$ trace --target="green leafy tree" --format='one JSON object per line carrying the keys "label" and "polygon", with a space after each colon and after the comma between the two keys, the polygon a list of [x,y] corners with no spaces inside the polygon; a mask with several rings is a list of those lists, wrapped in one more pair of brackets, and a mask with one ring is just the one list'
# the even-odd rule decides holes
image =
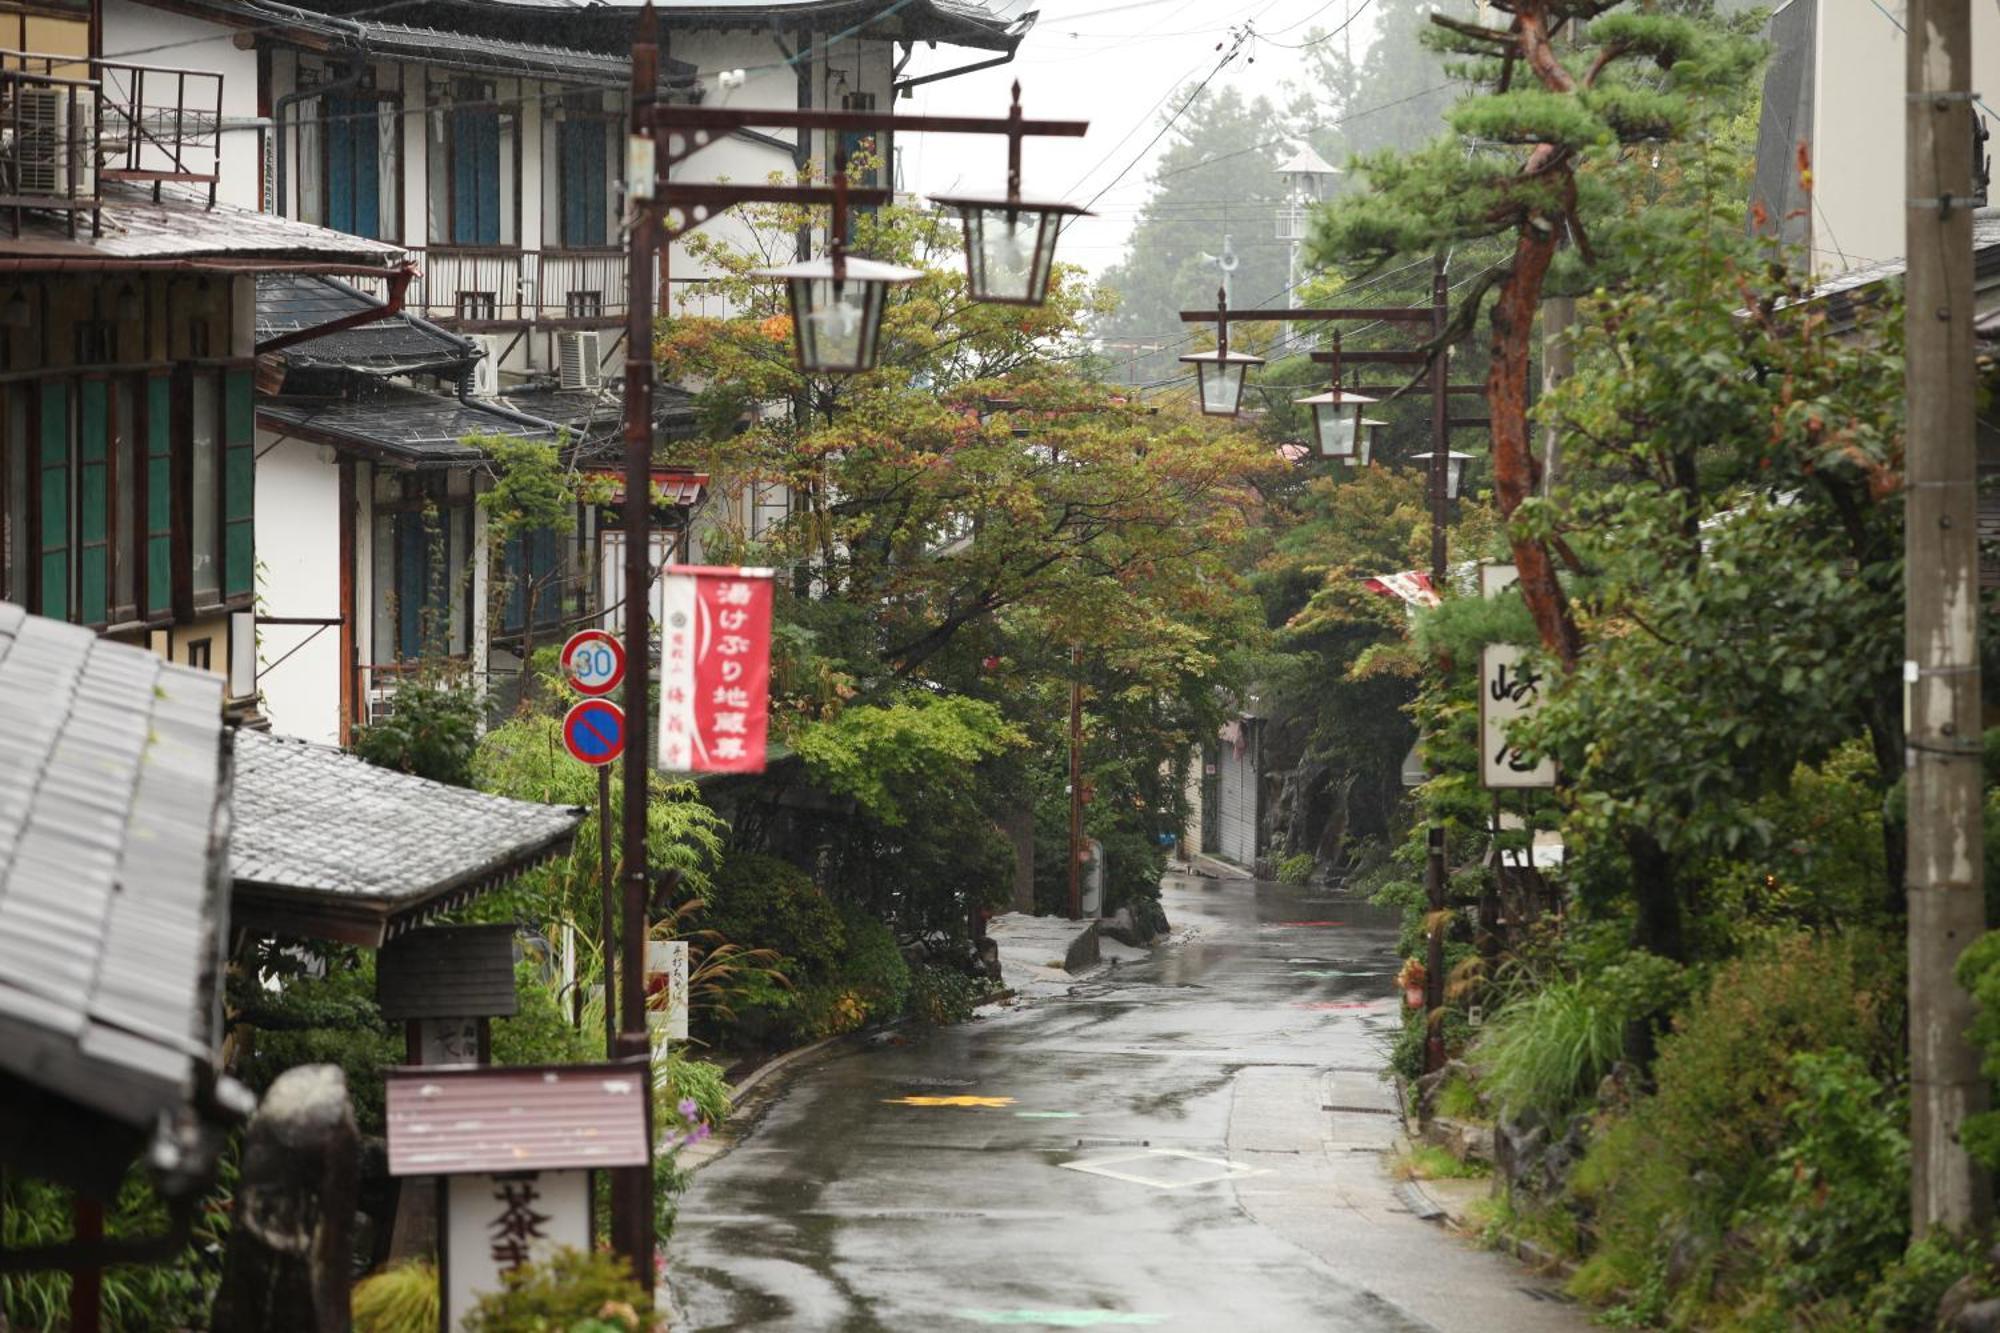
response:
{"label": "green leafy tree", "polygon": [[[1413,154],[1380,154],[1357,163],[1370,187],[1338,201],[1316,221],[1312,251],[1323,262],[1383,263],[1497,238],[1511,243],[1511,255],[1474,283],[1454,314],[1455,326],[1469,329],[1490,303],[1490,362],[1486,382],[1496,499],[1508,518],[1538,489],[1540,469],[1528,436],[1529,359],[1539,304],[1564,244],[1572,261],[1590,268],[1608,253],[1636,269],[1650,262],[1647,246],[1693,230],[1705,235],[1719,228],[1711,195],[1698,192],[1692,211],[1659,199],[1643,210],[1620,209],[1641,195],[1624,180],[1656,157],[1707,152],[1694,133],[1732,114],[1757,60],[1757,47],[1698,0],[1641,7],[1618,0],[1494,0],[1494,26],[1433,13],[1431,40],[1461,59],[1456,70],[1487,90],[1461,99],[1448,114],[1452,134]],[[1583,643],[1548,544],[1518,530],[1511,536],[1514,560],[1542,642],[1565,667],[1574,663]]]}

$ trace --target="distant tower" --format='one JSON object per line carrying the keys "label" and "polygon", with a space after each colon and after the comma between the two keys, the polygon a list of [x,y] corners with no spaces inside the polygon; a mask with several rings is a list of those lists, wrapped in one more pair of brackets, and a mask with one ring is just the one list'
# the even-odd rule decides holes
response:
{"label": "distant tower", "polygon": [[[1284,188],[1277,216],[1277,238],[1289,246],[1286,304],[1288,308],[1296,307],[1295,289],[1299,281],[1298,271],[1301,245],[1307,234],[1311,209],[1329,196],[1334,182],[1341,172],[1329,164],[1306,144],[1277,170]],[[1289,344],[1292,331],[1288,322],[1282,332],[1284,343]]]}

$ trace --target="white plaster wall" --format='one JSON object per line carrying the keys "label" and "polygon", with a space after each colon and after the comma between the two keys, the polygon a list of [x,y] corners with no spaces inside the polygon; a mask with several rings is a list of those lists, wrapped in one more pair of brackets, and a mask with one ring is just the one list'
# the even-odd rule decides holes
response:
{"label": "white plaster wall", "polygon": [[[265,616],[337,618],[340,614],[338,465],[321,459],[319,446],[258,431],[257,439],[255,536],[260,567],[259,608]],[[341,657],[339,627],[263,625],[258,630],[258,680],[265,711],[277,733],[329,744],[338,742]]]}
{"label": "white plaster wall", "polygon": [[[105,60],[165,68],[197,70],[223,74],[223,115],[226,121],[247,121],[258,116],[257,56],[254,51],[238,49],[232,42],[235,28],[136,4],[129,0],[102,0],[102,50]],[[251,209],[261,209],[263,132],[251,128],[222,133],[219,200]],[[171,105],[174,89],[163,81],[157,91],[148,86],[148,100],[156,103],[163,94]]]}
{"label": "white plaster wall", "polygon": [[[1905,184],[1905,108],[1907,41],[1899,26],[1909,23],[1908,0],[1882,0],[1880,8],[1866,0],[1819,0],[1813,144],[1815,196],[1811,230],[1815,276],[1823,277],[1901,257],[1906,253]],[[2000,112],[2000,5],[1976,4],[1972,7],[1974,47],[1972,88]],[[2000,129],[2000,123],[1988,116],[1988,129]]]}

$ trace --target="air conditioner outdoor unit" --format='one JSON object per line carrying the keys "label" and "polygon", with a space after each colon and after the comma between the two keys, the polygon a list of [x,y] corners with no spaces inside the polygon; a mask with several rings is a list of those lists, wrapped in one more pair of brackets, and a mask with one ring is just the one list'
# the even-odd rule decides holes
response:
{"label": "air conditioner outdoor unit", "polygon": [[74,156],[76,177],[74,186],[76,197],[87,198],[95,196],[95,165],[90,143],[92,106],[88,101],[72,100],[68,90],[28,87],[19,90],[19,135],[9,154],[19,195],[69,196],[71,163]]}
{"label": "air conditioner outdoor unit", "polygon": [[557,344],[560,386],[565,389],[598,388],[602,383],[600,336],[596,331],[566,331],[557,334]]}
{"label": "air conditioner outdoor unit", "polygon": [[501,352],[500,339],[494,335],[471,335],[471,341],[479,347],[482,353],[478,360],[474,362],[472,372],[473,379],[472,390],[473,396],[483,398],[497,397],[500,391],[500,368],[499,363]]}

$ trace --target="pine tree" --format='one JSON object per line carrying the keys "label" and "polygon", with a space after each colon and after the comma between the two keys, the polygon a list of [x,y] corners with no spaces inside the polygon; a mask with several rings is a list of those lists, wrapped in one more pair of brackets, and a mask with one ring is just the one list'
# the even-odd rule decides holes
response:
{"label": "pine tree", "polygon": [[[1378,154],[1356,162],[1369,187],[1339,199],[1317,219],[1311,249],[1319,262],[1381,266],[1483,240],[1511,241],[1509,256],[1468,284],[1447,338],[1459,337],[1489,311],[1491,360],[1486,379],[1496,499],[1506,519],[1538,489],[1541,468],[1530,447],[1528,416],[1529,358],[1539,305],[1563,249],[1600,284],[1615,284],[1620,276],[1601,262],[1606,254],[1644,262],[1644,229],[1686,225],[1673,209],[1621,210],[1618,175],[1662,148],[1707,131],[1749,84],[1759,50],[1738,21],[1719,19],[1710,0],[1492,0],[1493,25],[1433,13],[1427,41],[1458,59],[1452,71],[1483,89],[1461,99],[1447,114],[1452,133],[1414,154]],[[1522,588],[1544,646],[1570,666],[1582,645],[1548,543],[1515,529],[1509,536]],[[1617,246],[1593,246],[1600,227],[1621,232]]]}

